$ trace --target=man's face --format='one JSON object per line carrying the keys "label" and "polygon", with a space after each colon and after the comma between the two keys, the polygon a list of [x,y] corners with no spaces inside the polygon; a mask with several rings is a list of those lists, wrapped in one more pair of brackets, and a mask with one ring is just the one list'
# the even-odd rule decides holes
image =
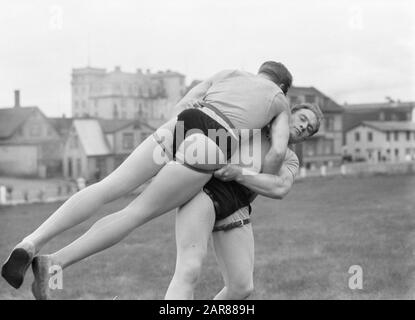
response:
{"label": "man's face", "polygon": [[290,143],[298,143],[303,141],[309,137],[314,131],[317,126],[317,118],[313,111],[303,108],[296,111],[296,112],[291,115],[290,126]]}

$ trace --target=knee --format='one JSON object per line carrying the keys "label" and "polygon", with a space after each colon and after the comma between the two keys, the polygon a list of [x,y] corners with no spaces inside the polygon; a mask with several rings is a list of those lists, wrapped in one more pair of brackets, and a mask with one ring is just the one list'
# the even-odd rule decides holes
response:
{"label": "knee", "polygon": [[253,292],[254,290],[253,280],[249,280],[243,281],[239,280],[229,283],[228,290],[228,295],[230,299],[235,299],[240,300],[248,298]]}
{"label": "knee", "polygon": [[204,257],[205,255],[201,253],[191,256],[193,257],[187,257],[183,259],[183,262],[179,263],[176,269],[175,276],[177,278],[181,281],[192,285],[196,284],[198,280],[200,275]]}

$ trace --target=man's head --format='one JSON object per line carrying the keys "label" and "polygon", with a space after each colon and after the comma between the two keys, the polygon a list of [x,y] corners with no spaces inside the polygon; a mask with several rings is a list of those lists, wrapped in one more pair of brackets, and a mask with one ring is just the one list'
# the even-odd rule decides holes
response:
{"label": "man's head", "polygon": [[262,64],[259,69],[258,72],[259,75],[265,75],[269,79],[279,86],[285,95],[292,84],[293,79],[291,74],[287,68],[281,63],[273,61],[267,61]]}
{"label": "man's head", "polygon": [[291,108],[290,129],[290,133],[289,144],[301,142],[314,135],[319,130],[320,124],[323,119],[323,114],[321,110],[318,105],[305,103],[295,105]]}

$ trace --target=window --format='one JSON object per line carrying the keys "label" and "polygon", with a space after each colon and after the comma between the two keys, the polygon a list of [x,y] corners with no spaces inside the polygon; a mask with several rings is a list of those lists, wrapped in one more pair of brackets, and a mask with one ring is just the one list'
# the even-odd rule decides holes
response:
{"label": "window", "polygon": [[325,140],[324,152],[326,155],[333,154],[334,152],[334,145],[333,140]]}
{"label": "window", "polygon": [[398,141],[399,137],[399,133],[400,132],[396,131],[394,133],[394,140],[397,141]]}
{"label": "window", "polygon": [[73,149],[79,148],[78,147],[78,140],[77,136],[73,136],[71,139],[70,143],[70,147]]}
{"label": "window", "polygon": [[48,127],[47,130],[47,135],[49,136],[53,136],[53,131],[54,131],[52,127]]}
{"label": "window", "polygon": [[398,157],[399,155],[399,149],[395,149],[395,156]]}
{"label": "window", "polygon": [[123,140],[122,138],[123,144],[123,148],[126,149],[132,149],[134,146],[134,135],[133,133],[129,133],[125,132],[127,133],[123,133]]}
{"label": "window", "polygon": [[355,150],[356,155],[359,155],[360,154],[360,150],[361,149],[357,148]]}
{"label": "window", "polygon": [[313,95],[305,95],[305,102],[308,103],[315,103],[315,98],[317,98]]}
{"label": "window", "polygon": [[390,141],[390,132],[387,132],[386,135],[386,141]]}
{"label": "window", "polygon": [[114,104],[113,107],[113,118],[116,119],[118,118],[118,108],[116,104]]}
{"label": "window", "polygon": [[82,175],[82,163],[80,158],[78,158],[76,162],[77,164],[77,173],[78,177],[81,177]]}
{"label": "window", "polygon": [[141,141],[144,141],[150,134],[146,132],[142,132],[141,135]]}
{"label": "window", "polygon": [[290,99],[290,103],[291,105],[295,105],[299,103],[299,100],[297,96],[291,96]]}
{"label": "window", "polygon": [[406,134],[406,140],[409,141],[410,141],[410,131],[407,131]]}
{"label": "window", "polygon": [[32,136],[36,136],[36,137],[41,135],[41,129],[40,125],[34,124],[36,125],[32,125],[30,131],[30,135]]}
{"label": "window", "polygon": [[384,121],[385,119],[385,113],[382,111],[379,115],[379,119],[380,121]]}
{"label": "window", "polygon": [[373,140],[373,133],[372,132],[368,132],[367,134],[367,138],[369,142],[372,142]]}
{"label": "window", "polygon": [[360,133],[359,132],[355,132],[355,140],[356,142],[360,141]]}
{"label": "window", "polygon": [[334,118],[331,116],[329,116],[324,119],[325,125],[326,130],[329,131],[333,131],[334,129]]}

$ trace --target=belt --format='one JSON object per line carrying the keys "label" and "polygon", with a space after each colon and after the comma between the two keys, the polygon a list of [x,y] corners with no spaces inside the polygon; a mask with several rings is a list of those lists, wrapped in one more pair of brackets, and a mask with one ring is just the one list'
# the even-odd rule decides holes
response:
{"label": "belt", "polygon": [[247,224],[250,223],[250,218],[246,218],[248,219],[245,219],[226,224],[219,226],[214,227],[212,232],[221,231],[228,231],[232,229],[242,227],[242,226]]}
{"label": "belt", "polygon": [[226,116],[218,109],[212,105],[208,103],[200,101],[198,101],[193,105],[194,107],[199,109],[213,119],[219,123],[237,140],[239,140],[238,138],[239,134],[236,134],[235,131],[236,131],[235,127],[232,123],[227,116]]}

